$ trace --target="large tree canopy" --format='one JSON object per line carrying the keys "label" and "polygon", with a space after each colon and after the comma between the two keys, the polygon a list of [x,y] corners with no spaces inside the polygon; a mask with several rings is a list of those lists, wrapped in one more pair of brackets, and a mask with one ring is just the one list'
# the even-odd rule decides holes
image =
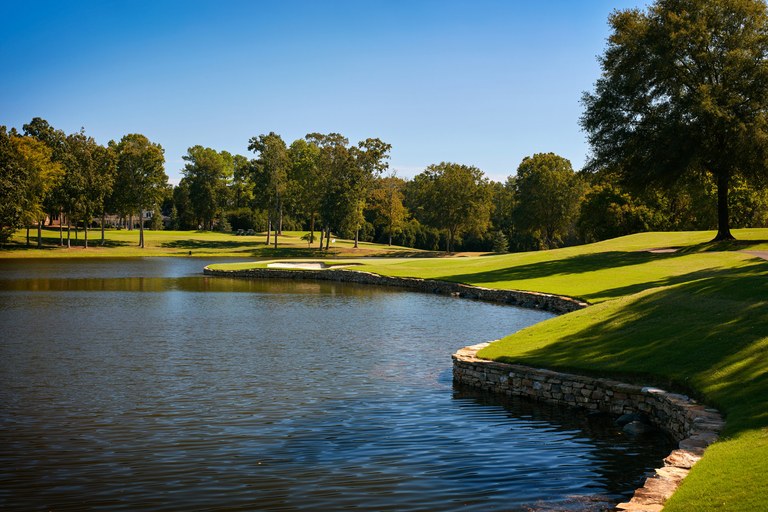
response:
{"label": "large tree canopy", "polygon": [[119,208],[126,212],[140,214],[140,247],[144,248],[144,225],[143,212],[148,209],[157,208],[168,180],[164,170],[164,150],[159,144],[151,142],[146,136],[139,134],[127,134],[117,144],[111,143],[117,155],[117,173],[115,183],[116,194],[119,199]]}
{"label": "large tree canopy", "polygon": [[763,0],[658,0],[645,11],[634,9],[614,12],[609,19],[613,31],[604,55],[600,59],[603,72],[593,92],[584,95],[585,112],[581,121],[594,152],[587,168],[611,167],[619,169],[628,182],[670,184],[691,173],[712,173],[718,188],[718,240],[731,239],[728,206],[728,192],[732,178],[739,176],[754,180],[768,177],[768,15]]}
{"label": "large tree canopy", "polygon": [[521,231],[531,236],[547,249],[559,246],[572,229],[575,224],[585,187],[578,175],[574,174],[570,161],[553,153],[540,153],[529,157],[525,157],[518,168],[514,184],[514,190],[517,199],[514,210],[515,223]]}
{"label": "large tree canopy", "polygon": [[445,252],[452,252],[456,238],[466,231],[480,232],[489,225],[492,202],[491,189],[483,172],[476,167],[444,162],[437,165],[431,165],[413,179],[412,186],[414,194],[423,209],[414,213],[427,224],[446,231],[448,235]]}

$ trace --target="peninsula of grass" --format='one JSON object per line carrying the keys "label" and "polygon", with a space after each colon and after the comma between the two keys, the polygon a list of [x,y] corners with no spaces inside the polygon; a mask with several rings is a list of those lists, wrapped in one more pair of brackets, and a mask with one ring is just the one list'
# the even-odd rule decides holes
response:
{"label": "peninsula of grass", "polygon": [[355,260],[359,269],[391,276],[430,278],[495,288],[546,292],[581,298],[594,304],[586,309],[557,317],[510,335],[478,353],[483,358],[592,375],[606,375],[629,381],[663,386],[671,390],[686,392],[726,414],[726,428],[720,441],[712,445],[664,508],[668,511],[719,510],[764,510],[768,495],[768,260],[768,229],[735,230],[739,242],[709,243],[715,233],[645,233],[594,244],[549,251],[468,258]]}

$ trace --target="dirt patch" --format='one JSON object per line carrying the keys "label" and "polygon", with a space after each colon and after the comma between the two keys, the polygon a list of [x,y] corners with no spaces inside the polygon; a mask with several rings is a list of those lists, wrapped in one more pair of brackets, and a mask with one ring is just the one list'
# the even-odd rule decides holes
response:
{"label": "dirt patch", "polygon": [[768,260],[768,251],[741,251],[743,252],[763,259]]}

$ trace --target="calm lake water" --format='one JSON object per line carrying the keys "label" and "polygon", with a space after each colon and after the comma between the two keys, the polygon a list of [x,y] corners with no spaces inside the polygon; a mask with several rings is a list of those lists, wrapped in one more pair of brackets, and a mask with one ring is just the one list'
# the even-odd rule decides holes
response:
{"label": "calm lake water", "polygon": [[0,509],[5,510],[421,510],[597,510],[627,498],[645,475],[671,450],[666,436],[627,437],[608,419],[516,400],[505,400],[452,385],[450,353],[463,346],[494,339],[549,317],[546,313],[460,299],[349,284],[238,280],[202,276],[202,268],[211,261],[195,259],[0,261]]}

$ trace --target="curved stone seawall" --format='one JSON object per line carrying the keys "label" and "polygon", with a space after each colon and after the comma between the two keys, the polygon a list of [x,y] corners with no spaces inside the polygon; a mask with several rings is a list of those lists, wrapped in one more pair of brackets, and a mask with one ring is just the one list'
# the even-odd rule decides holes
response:
{"label": "curved stone seawall", "polygon": [[618,415],[627,414],[641,414],[657,427],[667,431],[680,445],[665,460],[665,466],[656,470],[656,474],[647,479],[643,487],[636,490],[630,502],[617,505],[617,510],[642,511],[659,511],[703,453],[705,448],[716,440],[724,425],[723,419],[719,412],[699,404],[687,396],[668,392],[657,388],[632,385],[608,379],[586,377],[520,365],[497,362],[476,358],[477,351],[489,344],[485,343],[461,349],[453,355],[453,375],[455,381],[494,392],[514,396],[524,396],[535,400]]}
{"label": "curved stone seawall", "polygon": [[[672,393],[656,388],[631,385],[609,379],[593,378],[518,365],[502,363],[477,358],[476,353],[488,343],[463,348],[453,355],[453,375],[455,381],[494,392],[518,396],[525,396],[535,400],[615,414],[641,414],[656,426],[668,432],[680,445],[664,461],[664,467],[655,470],[656,474],[646,479],[643,487],[637,489],[629,502],[618,504],[616,510],[658,512],[702,455],[706,447],[716,440],[725,423],[718,411],[704,406],[684,395]],[[561,314],[588,307],[589,303],[566,297],[543,293],[509,290],[498,290],[450,282],[415,278],[390,277],[361,271],[341,269],[303,270],[252,269],[235,271],[213,270],[205,267],[204,274],[224,277],[323,280],[399,287],[421,292],[441,294],[507,304]]]}
{"label": "curved stone seawall", "polygon": [[497,302],[533,309],[540,309],[558,314],[566,313],[586,307],[588,303],[571,298],[549,294],[511,290],[498,290],[456,283],[426,279],[384,276],[367,272],[342,269],[312,270],[280,270],[263,268],[259,269],[229,271],[223,270],[213,270],[206,267],[203,272],[208,275],[214,275],[230,277],[296,279],[301,280],[324,280],[397,287],[423,292],[449,295],[486,301]]}

